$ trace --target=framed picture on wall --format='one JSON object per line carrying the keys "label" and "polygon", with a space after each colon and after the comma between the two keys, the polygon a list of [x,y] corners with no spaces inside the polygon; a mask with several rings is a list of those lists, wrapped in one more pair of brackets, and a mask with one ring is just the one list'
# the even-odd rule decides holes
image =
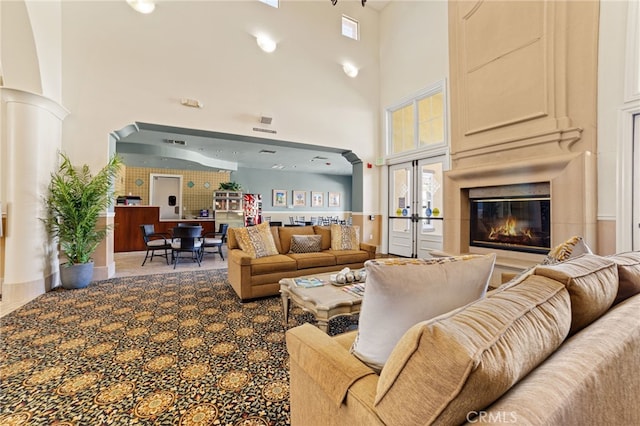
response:
{"label": "framed picture on wall", "polygon": [[329,192],[328,195],[328,206],[331,207],[339,207],[340,205],[340,200],[341,194],[338,192]]}
{"label": "framed picture on wall", "polygon": [[322,192],[312,192],[311,195],[311,206],[314,207],[323,207],[324,205],[324,193]]}
{"label": "framed picture on wall", "polygon": [[306,206],[306,191],[295,191],[294,189],[293,194],[293,203],[294,207],[302,207]]}
{"label": "framed picture on wall", "polygon": [[272,199],[272,205],[278,207],[286,207],[287,205],[287,191],[285,190],[279,190],[275,189],[273,190]]}

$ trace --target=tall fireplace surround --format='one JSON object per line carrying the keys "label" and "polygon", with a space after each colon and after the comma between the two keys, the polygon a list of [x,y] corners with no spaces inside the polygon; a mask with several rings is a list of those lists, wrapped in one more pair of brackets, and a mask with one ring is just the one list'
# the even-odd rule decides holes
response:
{"label": "tall fireplace surround", "polygon": [[515,265],[514,269],[520,269],[541,261],[543,257],[542,250],[538,253],[516,252],[494,248],[488,248],[473,246],[470,240],[471,204],[470,191],[474,188],[529,184],[537,182],[548,182],[549,194],[552,203],[550,211],[550,248],[575,235],[581,235],[590,246],[596,246],[596,169],[594,156],[588,152],[572,153],[509,163],[496,164],[451,170],[445,173],[444,182],[446,217],[444,221],[444,251],[450,254],[495,252],[497,256],[497,265]]}

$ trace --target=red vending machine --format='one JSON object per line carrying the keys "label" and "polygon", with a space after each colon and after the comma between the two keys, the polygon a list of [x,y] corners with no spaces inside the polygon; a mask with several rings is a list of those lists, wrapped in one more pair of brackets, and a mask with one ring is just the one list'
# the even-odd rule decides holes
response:
{"label": "red vending machine", "polygon": [[244,194],[243,201],[244,218],[245,222],[245,226],[250,226],[260,224],[262,221],[262,199],[261,194]]}

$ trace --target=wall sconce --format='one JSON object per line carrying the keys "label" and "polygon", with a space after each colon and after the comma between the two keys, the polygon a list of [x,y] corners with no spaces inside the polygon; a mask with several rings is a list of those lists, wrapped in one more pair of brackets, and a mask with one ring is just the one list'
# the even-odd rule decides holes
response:
{"label": "wall sconce", "polygon": [[277,46],[276,42],[267,36],[263,35],[259,35],[261,36],[257,36],[257,43],[260,48],[265,52],[270,53],[275,51]]}
{"label": "wall sconce", "polygon": [[343,70],[347,76],[353,78],[357,77],[359,71],[357,67],[356,68],[353,64],[347,63],[346,62],[343,66]]}
{"label": "wall sconce", "polygon": [[140,13],[148,14],[153,12],[155,8],[155,0],[127,0],[127,3],[135,10]]}

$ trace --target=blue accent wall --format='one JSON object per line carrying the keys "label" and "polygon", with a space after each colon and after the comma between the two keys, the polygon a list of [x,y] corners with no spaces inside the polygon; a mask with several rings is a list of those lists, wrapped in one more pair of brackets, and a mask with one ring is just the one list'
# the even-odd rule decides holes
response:
{"label": "blue accent wall", "polygon": [[[249,193],[262,194],[263,210],[272,211],[292,212],[288,207],[273,207],[272,194],[274,189],[287,191],[288,205],[292,204],[293,191],[306,191],[306,207],[296,207],[295,209],[307,211],[333,211],[337,212],[352,211],[352,176],[317,174],[298,172],[290,172],[278,170],[262,170],[246,168],[241,168],[231,173],[231,180],[241,184],[244,192]],[[324,196],[324,204],[323,208],[311,206],[311,192],[322,192]],[[339,192],[341,196],[340,207],[328,207],[328,192]]]}

